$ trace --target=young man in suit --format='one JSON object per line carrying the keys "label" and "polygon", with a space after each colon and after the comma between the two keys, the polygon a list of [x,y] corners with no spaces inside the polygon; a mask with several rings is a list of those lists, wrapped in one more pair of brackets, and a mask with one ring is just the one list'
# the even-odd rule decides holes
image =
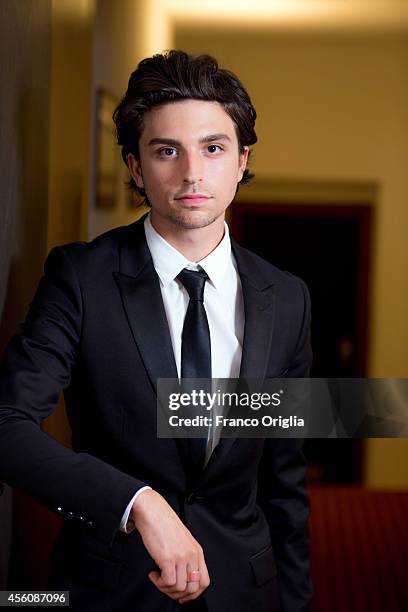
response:
{"label": "young man in suit", "polygon": [[[53,559],[52,587],[70,591],[71,610],[158,611],[182,609],[247,612],[304,612],[311,609],[312,591],[309,574],[308,502],[301,439],[222,439],[217,443],[157,438],[156,423],[156,386],[158,378],[194,377],[241,378],[307,377],[311,362],[309,297],[304,283],[238,246],[230,237],[224,215],[239,186],[250,179],[247,167],[250,146],[257,141],[254,129],[256,114],[246,90],[232,73],[219,68],[214,58],[173,51],[143,60],[130,78],[128,89],[114,116],[122,155],[131,172],[131,185],[145,196],[151,212],[138,222],[108,231],[88,243],[74,243],[54,248],[47,257],[45,270],[20,334],[13,337],[6,351],[0,379],[0,477],[62,515],[65,520]],[[73,451],[62,446],[39,430],[40,421],[52,412],[63,389],[72,432]]]}

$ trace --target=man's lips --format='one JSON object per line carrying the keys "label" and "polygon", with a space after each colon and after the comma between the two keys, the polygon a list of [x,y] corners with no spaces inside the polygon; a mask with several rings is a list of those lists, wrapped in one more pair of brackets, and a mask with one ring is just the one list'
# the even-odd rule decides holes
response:
{"label": "man's lips", "polygon": [[183,200],[196,199],[209,199],[209,196],[207,196],[203,194],[188,194],[180,196],[174,199],[178,200],[183,199]]}
{"label": "man's lips", "polygon": [[209,199],[211,199],[207,196],[203,194],[188,194],[175,198],[175,200],[188,204],[198,204],[204,202]]}

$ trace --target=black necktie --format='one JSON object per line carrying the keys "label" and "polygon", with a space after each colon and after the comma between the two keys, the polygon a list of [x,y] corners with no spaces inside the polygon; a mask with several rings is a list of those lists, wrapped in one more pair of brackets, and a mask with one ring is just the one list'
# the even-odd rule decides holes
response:
{"label": "black necktie", "polygon": [[183,269],[177,277],[184,286],[188,293],[190,298],[184,322],[182,334],[181,369],[181,378],[211,378],[211,353],[210,336],[208,322],[203,302],[205,281],[209,278],[204,270],[196,271]]}
{"label": "black necktie", "polygon": [[[183,269],[177,277],[186,289],[189,295],[189,302],[183,325],[181,355],[181,378],[211,378],[211,348],[209,326],[203,301],[205,281],[209,278],[204,270],[196,271]],[[206,438],[188,439],[194,467],[202,468],[205,456]]]}

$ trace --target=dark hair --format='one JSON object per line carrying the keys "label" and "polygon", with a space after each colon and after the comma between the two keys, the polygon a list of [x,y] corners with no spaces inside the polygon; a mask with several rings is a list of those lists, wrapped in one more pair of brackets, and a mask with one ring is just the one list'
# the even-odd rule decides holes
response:
{"label": "dark hair", "polygon": [[[142,133],[144,113],[154,107],[178,100],[189,99],[216,101],[222,105],[235,124],[240,151],[243,152],[243,146],[256,144],[257,138],[254,128],[256,117],[256,112],[247,92],[237,77],[231,72],[218,66],[216,59],[208,55],[191,55],[179,50],[171,50],[162,54],[156,54],[141,61],[130,77],[126,94],[112,115],[115,123],[118,144],[122,146],[122,158],[127,165],[127,155],[131,153],[139,160],[139,139]],[[253,176],[246,168],[240,183],[245,184],[249,183]],[[132,178],[128,185],[145,197],[145,190],[137,187]]]}

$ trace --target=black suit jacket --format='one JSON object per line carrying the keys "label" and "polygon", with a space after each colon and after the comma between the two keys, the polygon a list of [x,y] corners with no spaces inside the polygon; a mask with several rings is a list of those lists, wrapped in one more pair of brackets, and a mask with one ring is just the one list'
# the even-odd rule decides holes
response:
{"label": "black suit jacket", "polygon": [[[189,472],[185,441],[156,438],[156,379],[178,377],[159,284],[146,241],[142,220],[104,233],[91,242],[73,243],[54,248],[47,257],[41,279],[20,334],[13,336],[6,350],[0,377],[0,477],[64,517],[64,525],[55,551],[52,586],[71,590],[71,610],[157,611],[183,609],[155,588],[146,575],[155,567],[137,531],[127,535],[117,531],[124,510],[135,491],[147,483],[164,496],[203,547],[212,585],[203,594],[209,612],[250,612],[298,612],[310,610],[312,592],[309,575],[308,502],[305,486],[305,466],[301,440],[221,439],[206,467],[194,480]],[[243,289],[245,322],[241,378],[307,377],[311,361],[309,296],[304,283],[232,242]],[[40,422],[54,410],[62,388],[72,432],[73,453],[40,430]]]}

